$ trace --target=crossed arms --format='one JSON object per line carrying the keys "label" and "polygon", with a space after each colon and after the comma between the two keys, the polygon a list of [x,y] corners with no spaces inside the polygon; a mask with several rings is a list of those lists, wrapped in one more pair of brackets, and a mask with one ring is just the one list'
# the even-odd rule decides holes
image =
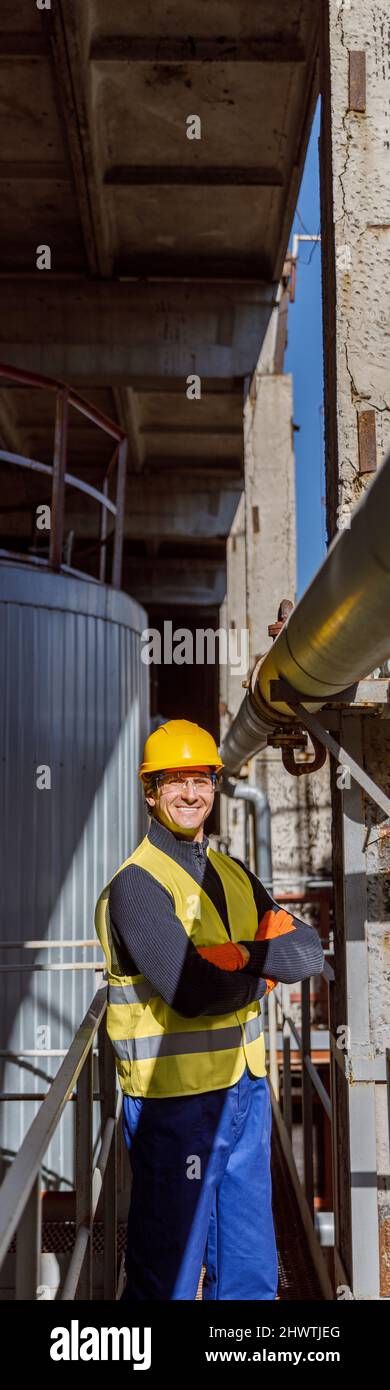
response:
{"label": "crossed arms", "polygon": [[[133,863],[115,877],[111,886],[109,904],[112,931],[123,973],[142,973],[171,1007],[186,1017],[232,1012],[262,998],[277,981],[295,982],[321,972],[324,962],[324,953],[316,930],[280,908],[256,877],[246,870],[250,879],[258,912],[259,926],[255,940],[235,944],[228,939],[221,946],[196,948],[176,915],[172,896],[152,875]],[[246,947],[246,952],[240,954],[239,945]]]}

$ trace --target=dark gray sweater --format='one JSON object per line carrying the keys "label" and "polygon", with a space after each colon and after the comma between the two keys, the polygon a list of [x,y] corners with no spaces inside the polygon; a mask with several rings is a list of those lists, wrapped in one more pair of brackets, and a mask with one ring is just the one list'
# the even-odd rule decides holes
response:
{"label": "dark gray sweater", "polygon": [[[148,871],[136,864],[132,864],[115,876],[111,885],[109,899],[111,927],[121,969],[124,974],[142,973],[169,1005],[184,1016],[195,1017],[205,1014],[222,1014],[236,1010],[262,997],[266,989],[265,976],[283,982],[296,982],[322,971],[324,963],[324,954],[317,930],[293,915],[295,930],[267,941],[255,942],[243,941],[250,954],[250,961],[243,969],[232,972],[221,969],[200,956],[175,912],[173,896]],[[148,833],[151,843],[167,853],[190,874],[209,896],[224,922],[228,940],[231,935],[222,881],[207,856],[208,836],[200,844],[177,836],[153,817]],[[237,859],[250,881],[260,921],[269,909],[279,910],[278,905],[255,875]]]}

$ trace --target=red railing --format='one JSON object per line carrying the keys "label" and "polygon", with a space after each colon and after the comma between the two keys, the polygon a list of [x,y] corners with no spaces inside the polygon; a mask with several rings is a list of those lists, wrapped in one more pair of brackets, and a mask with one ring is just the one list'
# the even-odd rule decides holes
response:
{"label": "red railing", "polygon": [[[99,540],[85,551],[84,555],[100,552],[99,582],[106,583],[106,564],[107,546],[113,533],[113,550],[111,583],[114,588],[121,588],[126,476],[128,441],[122,428],[81,397],[65,383],[7,365],[0,365],[0,379],[54,392],[56,396],[53,457],[52,466],[16,453],[0,449],[0,460],[48,475],[52,478],[51,503],[51,522],[48,559],[34,557],[28,553],[17,555],[12,551],[0,551],[1,556],[45,565],[54,570],[82,574],[63,561],[65,498],[65,486],[74,487],[99,503],[101,509],[100,532]],[[102,492],[67,471],[68,425],[70,406],[115,440],[115,447],[104,476]],[[115,502],[109,498],[109,486],[116,468],[116,493]],[[107,525],[109,512],[114,516],[114,531],[108,534]]]}

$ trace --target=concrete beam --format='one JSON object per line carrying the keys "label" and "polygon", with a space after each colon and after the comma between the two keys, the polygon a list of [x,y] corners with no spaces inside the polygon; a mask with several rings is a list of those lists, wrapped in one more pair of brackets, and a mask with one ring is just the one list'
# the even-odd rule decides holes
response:
{"label": "concrete beam", "polygon": [[[73,7],[68,0],[57,0],[51,15],[51,46],[56,89],[65,128],[72,167],[87,260],[91,272],[109,276],[112,269],[112,258],[109,249],[110,238],[106,210],[95,165],[94,144],[90,127],[86,94],[85,71],[80,51],[77,19]],[[47,26],[47,17],[42,11],[42,27]]]}
{"label": "concrete beam", "polygon": [[321,18],[324,7],[323,0],[310,0],[310,23],[307,34],[306,51],[305,95],[302,94],[302,105],[300,117],[300,137],[297,141],[295,157],[289,172],[288,181],[285,185],[280,224],[275,240],[276,252],[270,276],[274,282],[280,282],[283,271],[283,266],[289,242],[290,231],[299,194],[310,134],[317,100],[321,89],[319,67],[319,39]]}
{"label": "concrete beam", "polygon": [[71,181],[69,170],[63,162],[46,159],[33,161],[14,159],[0,160],[0,183],[32,183],[39,182],[69,185]]}
{"label": "concrete beam", "polygon": [[[227,438],[234,437],[242,439],[242,427],[233,424],[224,426],[219,424],[213,425],[206,423],[205,425],[191,425],[191,438],[225,437]],[[166,424],[152,424],[147,422],[140,427],[141,434],[147,436],[179,436],[188,437],[189,429],[188,424],[175,424],[174,422]]]}
{"label": "concrete beam", "polygon": [[[155,479],[145,476],[130,476],[127,481],[124,532],[126,539],[157,538],[177,542],[183,541],[191,543],[222,542],[228,536],[242,491],[243,482],[230,482],[224,479],[191,478],[178,474],[172,475],[169,471],[159,476],[157,488]],[[74,491],[70,489],[67,494],[66,511],[67,527],[74,530],[76,536],[93,539],[96,535],[96,512],[87,506],[81,506]],[[15,530],[19,535],[26,534],[26,524],[21,515]],[[31,510],[31,503],[26,512]]]}
{"label": "concrete beam", "polygon": [[0,391],[0,447],[11,452],[18,454],[24,453],[26,449],[26,431],[19,423],[14,413],[12,395],[3,386]]}
{"label": "concrete beam", "polygon": [[133,389],[114,386],[113,391],[118,418],[122,428],[126,430],[129,448],[128,471],[142,472],[144,460],[144,451],[140,436],[138,417],[137,403]]}
{"label": "concrete beam", "polygon": [[126,280],[146,279],[153,281],[166,279],[171,280],[183,280],[187,279],[199,281],[241,282],[250,284],[263,282],[268,283],[273,280],[271,261],[267,257],[239,256],[223,255],[223,256],[171,254],[155,248],[153,256],[136,254],[126,257],[120,256],[115,259],[114,272],[119,279]]}
{"label": "concrete beam", "polygon": [[[211,480],[193,478],[192,482],[181,475],[173,475],[167,471],[159,476],[157,487],[155,478],[128,476],[126,492],[126,510],[124,533],[126,538],[156,538],[175,541],[197,541],[223,540],[229,533],[242,490],[242,484],[230,484],[223,479]],[[66,510],[67,526],[75,531],[76,536],[93,538],[96,534],[96,510],[85,507],[81,510],[74,492],[69,490]]]}
{"label": "concrete beam", "polygon": [[104,185],[123,187],[158,185],[167,187],[174,186],[225,187],[283,187],[283,176],[278,168],[271,166],[257,166],[253,165],[237,167],[232,165],[218,166],[197,165],[185,166],[149,164],[147,165],[118,165],[108,168],[104,175]]}
{"label": "concrete beam", "polygon": [[132,595],[147,608],[149,606],[166,608],[183,605],[184,609],[191,607],[219,607],[223,601],[226,585],[226,568],[218,560],[189,558],[189,561],[165,559],[159,555],[155,560],[151,559],[144,560],[139,558],[131,560],[125,558],[123,568],[123,588]]}
{"label": "concrete beam", "polygon": [[12,60],[18,61],[48,56],[50,49],[48,33],[40,32],[26,32],[17,30],[12,33],[2,32],[1,38],[0,61],[6,63]]}
{"label": "concrete beam", "polygon": [[[230,396],[235,395],[242,403],[242,383],[239,378],[233,383],[228,380],[219,379],[211,382],[204,378],[203,383],[203,395],[207,395],[208,399],[213,398],[218,402],[228,391]],[[141,382],[137,384],[137,396],[142,396],[146,398],[155,394],[157,390],[163,393],[164,399],[170,396],[179,394],[177,383],[167,381],[162,388],[156,385],[154,379],[145,377]]]}
{"label": "concrete beam", "polygon": [[125,63],[138,62],[155,64],[208,62],[239,63],[304,63],[306,57],[304,45],[296,37],[293,32],[280,34],[280,30],[273,35],[238,38],[230,37],[218,37],[214,38],[165,36],[160,37],[117,35],[100,36],[92,40],[89,56],[95,62]]}
{"label": "concrete beam", "polygon": [[211,378],[249,375],[255,365],[270,316],[274,294],[273,285],[246,285],[244,294],[241,286],[172,284],[168,286],[151,283],[140,285],[75,280],[60,284],[50,281],[50,276],[42,272],[18,284],[13,280],[2,282],[2,313],[0,319],[0,345],[2,358],[14,365],[77,383],[128,384],[144,376],[185,378],[192,373]]}
{"label": "concrete beam", "polygon": [[213,458],[208,459],[205,455],[198,458],[189,454],[180,458],[172,457],[172,463],[167,455],[156,456],[152,455],[148,456],[144,469],[144,475],[158,474],[160,487],[162,478],[165,478],[166,485],[172,488],[178,478],[197,478],[207,482],[208,478],[214,479],[214,486],[225,484],[231,479],[234,488],[243,483],[243,471],[241,461],[233,459],[223,459],[217,462]]}

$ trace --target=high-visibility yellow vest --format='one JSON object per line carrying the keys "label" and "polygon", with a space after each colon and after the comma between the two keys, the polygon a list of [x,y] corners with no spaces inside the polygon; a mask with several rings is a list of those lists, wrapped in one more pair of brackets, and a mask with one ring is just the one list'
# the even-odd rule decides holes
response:
{"label": "high-visibility yellow vest", "polygon": [[[142,973],[127,975],[121,973],[110,926],[108,882],[100,895],[95,909],[95,927],[107,961],[108,981],[107,1030],[113,1044],[119,1081],[123,1091],[129,1095],[155,1098],[193,1094],[228,1087],[238,1081],[247,1063],[255,1077],[266,1076],[264,1037],[260,1000],[222,1015],[184,1016],[168,1005]],[[173,895],[176,914],[195,947],[227,942],[226,929],[220,915],[208,895],[182,866],[153,844],[147,836],[112,877],[132,863],[142,867]],[[258,915],[250,882],[244,870],[230,858],[207,847],[207,856],[223,882],[232,941],[254,940],[258,925]]]}

